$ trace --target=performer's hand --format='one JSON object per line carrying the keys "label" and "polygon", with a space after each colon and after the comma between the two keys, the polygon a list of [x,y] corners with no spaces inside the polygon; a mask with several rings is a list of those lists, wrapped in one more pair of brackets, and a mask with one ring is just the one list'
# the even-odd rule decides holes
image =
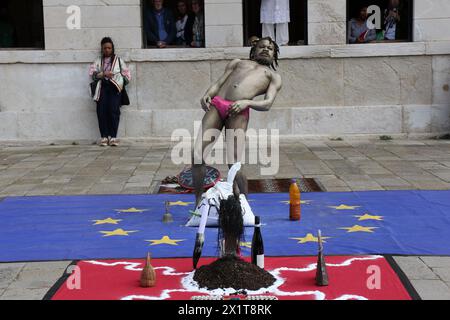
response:
{"label": "performer's hand", "polygon": [[109,78],[113,78],[114,74],[110,71],[106,71],[104,74],[105,77]]}
{"label": "performer's hand", "polygon": [[243,111],[248,108],[249,104],[249,102],[244,100],[241,100],[234,102],[229,110],[229,115],[231,116],[235,116],[242,112]]}
{"label": "performer's hand", "polygon": [[203,110],[206,112],[210,110],[211,101],[211,97],[207,95],[205,95],[201,100],[201,105]]}

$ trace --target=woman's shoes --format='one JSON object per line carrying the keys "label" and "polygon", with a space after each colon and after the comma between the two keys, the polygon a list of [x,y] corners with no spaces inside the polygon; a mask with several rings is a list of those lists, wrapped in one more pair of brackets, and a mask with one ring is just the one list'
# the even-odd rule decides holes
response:
{"label": "woman's shoes", "polygon": [[102,138],[99,145],[102,147],[104,147],[108,146],[108,138]]}
{"label": "woman's shoes", "polygon": [[109,141],[109,145],[113,147],[117,147],[119,144],[117,139],[115,138],[111,138]]}
{"label": "woman's shoes", "polygon": [[111,139],[106,138],[102,138],[99,145],[102,147],[110,146],[115,147],[119,146],[119,143],[117,138],[109,138]]}

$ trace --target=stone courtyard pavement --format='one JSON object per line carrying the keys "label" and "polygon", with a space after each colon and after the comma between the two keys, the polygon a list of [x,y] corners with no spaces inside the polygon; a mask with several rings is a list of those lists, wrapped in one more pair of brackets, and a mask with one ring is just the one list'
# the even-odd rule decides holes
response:
{"label": "stone courtyard pavement", "polygon": [[[174,165],[171,160],[171,147],[162,143],[124,143],[119,148],[103,148],[93,145],[60,145],[16,146],[0,145],[0,198],[11,196],[104,194],[143,194],[156,192],[159,182],[167,176],[177,174],[184,166]],[[274,176],[280,178],[305,177],[315,178],[326,191],[404,190],[408,189],[429,190],[450,190],[450,140],[399,140],[383,141],[376,139],[354,139],[341,141],[321,140],[303,140],[282,144],[280,148],[280,171]],[[45,293],[63,273],[69,262],[0,263],[0,299],[42,299]],[[450,257],[396,257],[395,259],[423,299],[450,299]],[[248,165],[244,170],[248,177],[253,179],[262,178],[257,165]],[[217,166],[223,173],[227,170],[225,166]]]}

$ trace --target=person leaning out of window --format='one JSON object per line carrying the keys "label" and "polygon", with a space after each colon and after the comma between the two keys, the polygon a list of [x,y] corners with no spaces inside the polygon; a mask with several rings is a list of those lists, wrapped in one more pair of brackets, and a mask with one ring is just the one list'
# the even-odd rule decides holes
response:
{"label": "person leaning out of window", "polygon": [[399,31],[398,25],[401,20],[400,14],[399,12],[400,0],[388,0],[388,6],[385,10],[384,15],[384,40],[396,40],[400,37],[398,35]]}
{"label": "person leaning out of window", "polygon": [[164,7],[164,0],[153,0],[153,6],[146,12],[145,17],[144,26],[146,34],[147,40],[147,45],[156,46],[159,48],[164,48],[168,45],[174,44],[176,37],[177,30],[176,29],[176,24],[174,16],[170,9]]}
{"label": "person leaning out of window", "polygon": [[369,29],[367,26],[368,13],[367,12],[367,6],[361,6],[359,12],[358,17],[350,20],[349,25],[349,43],[353,44],[358,43],[366,43],[371,42],[376,40],[377,36],[375,29]]}
{"label": "person leaning out of window", "polygon": [[203,47],[205,42],[204,18],[204,13],[202,5],[199,0],[192,0],[191,7],[192,5],[192,11],[195,16],[193,26],[192,28],[193,40],[191,43],[192,48],[193,47]]}
{"label": "person leaning out of window", "polygon": [[190,46],[193,40],[193,28],[195,17],[193,13],[189,12],[187,0],[177,0],[177,16],[176,27],[177,31],[176,38],[176,45]]}
{"label": "person leaning out of window", "polygon": [[97,115],[101,137],[100,146],[118,146],[117,136],[120,119],[120,108],[122,104],[122,94],[124,87],[131,79],[131,73],[124,60],[115,54],[114,44],[111,38],[106,37],[101,40],[101,55],[90,65],[89,75],[93,80],[94,87],[93,98],[97,105]]}

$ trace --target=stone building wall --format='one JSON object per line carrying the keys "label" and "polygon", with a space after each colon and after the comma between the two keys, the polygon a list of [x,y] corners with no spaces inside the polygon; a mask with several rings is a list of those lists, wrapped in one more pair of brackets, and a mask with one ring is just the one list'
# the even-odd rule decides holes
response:
{"label": "stone building wall", "polygon": [[[94,103],[88,95],[88,65],[98,54],[98,43],[103,36],[110,35],[115,41],[119,52],[129,64],[134,78],[128,89],[132,105],[123,108],[120,136],[124,138],[139,139],[170,136],[174,129],[183,128],[193,131],[193,122],[202,118],[199,100],[206,89],[223,71],[228,60],[235,58],[247,58],[249,49],[243,47],[242,0],[205,0],[206,49],[142,49],[142,29],[140,0],[44,0],[45,37],[46,49],[39,51],[0,50],[0,140],[56,140],[93,139],[99,135]],[[282,47],[279,70],[285,84],[272,110],[266,113],[252,111],[250,126],[256,128],[279,129],[282,135],[340,136],[362,134],[386,134],[433,135],[450,131],[450,107],[450,2],[442,0],[414,1],[414,42],[355,45],[346,45],[346,0],[308,0],[308,46]],[[82,14],[82,30],[68,30],[65,25],[67,17],[66,8],[73,4],[80,5]]]}

